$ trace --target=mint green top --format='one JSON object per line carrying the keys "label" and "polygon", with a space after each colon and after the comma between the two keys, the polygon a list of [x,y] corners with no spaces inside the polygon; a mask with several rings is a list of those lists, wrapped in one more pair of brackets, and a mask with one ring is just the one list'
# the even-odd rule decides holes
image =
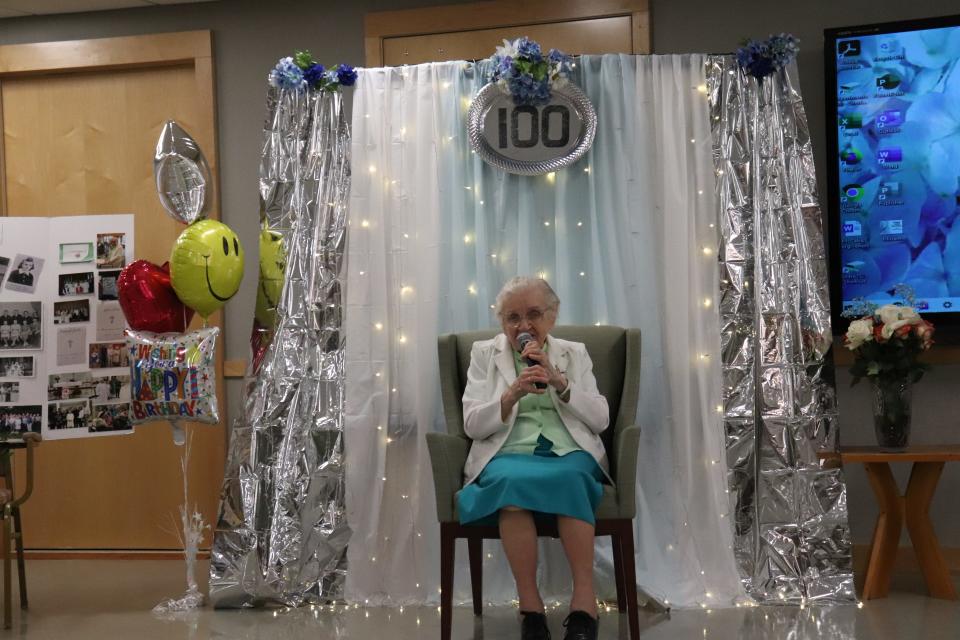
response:
{"label": "mint green top", "polygon": [[[532,454],[542,445],[541,436],[553,444],[548,450],[559,457],[581,449],[565,426],[549,393],[542,394],[528,394],[520,399],[517,418],[509,435],[498,453]],[[518,374],[527,366],[518,353],[514,351],[515,368]]]}

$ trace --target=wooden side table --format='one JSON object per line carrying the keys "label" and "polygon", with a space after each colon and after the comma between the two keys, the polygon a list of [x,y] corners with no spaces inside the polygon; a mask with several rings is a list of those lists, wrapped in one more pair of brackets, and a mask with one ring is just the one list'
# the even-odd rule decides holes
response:
{"label": "wooden side table", "polygon": [[[945,463],[951,461],[960,461],[960,445],[919,445],[897,452],[886,452],[875,446],[841,447],[839,458],[844,463],[863,463],[880,509],[871,545],[862,596],[864,600],[887,597],[902,528],[905,523],[930,595],[937,598],[957,600],[958,595],[945,562],[928,513],[930,505]],[[901,496],[890,467],[890,462],[909,462],[913,464],[906,493]],[[824,453],[823,457],[836,458],[836,453]]]}

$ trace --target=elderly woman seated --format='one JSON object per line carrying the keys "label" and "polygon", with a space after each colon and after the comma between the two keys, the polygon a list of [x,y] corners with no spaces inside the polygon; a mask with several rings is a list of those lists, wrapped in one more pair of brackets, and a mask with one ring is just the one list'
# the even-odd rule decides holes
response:
{"label": "elderly woman seated", "polygon": [[554,518],[573,576],[573,593],[566,622],[566,640],[594,640],[597,636],[597,614],[593,580],[595,510],[600,501],[608,468],[605,450],[599,435],[610,423],[607,401],[598,391],[590,359],[583,344],[561,340],[549,335],[557,318],[559,299],[545,280],[519,276],[506,283],[496,299],[496,310],[504,332],[493,339],[474,343],[463,401],[465,432],[473,441],[465,468],[465,488],[460,492],[458,506],[461,524],[498,524],[503,547],[515,578],[522,617],[521,639],[550,639],[537,582],[537,537],[535,518]]}

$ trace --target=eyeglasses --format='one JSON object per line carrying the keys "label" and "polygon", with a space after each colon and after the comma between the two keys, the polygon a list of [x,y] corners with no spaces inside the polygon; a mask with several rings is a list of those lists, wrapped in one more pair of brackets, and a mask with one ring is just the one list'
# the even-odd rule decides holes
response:
{"label": "eyeglasses", "polygon": [[503,317],[503,320],[507,325],[515,328],[520,326],[525,318],[530,324],[536,324],[542,320],[550,309],[542,310],[534,308],[528,311],[524,316],[517,313],[512,313]]}

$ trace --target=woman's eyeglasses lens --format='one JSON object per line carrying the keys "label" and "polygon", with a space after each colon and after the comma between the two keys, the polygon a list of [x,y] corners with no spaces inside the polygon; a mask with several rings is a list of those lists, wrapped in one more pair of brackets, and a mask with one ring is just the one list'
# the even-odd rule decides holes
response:
{"label": "woman's eyeglasses lens", "polygon": [[537,309],[535,309],[528,312],[524,316],[514,313],[506,316],[505,320],[508,325],[515,327],[519,326],[525,318],[530,323],[534,324],[543,319],[545,312]]}

